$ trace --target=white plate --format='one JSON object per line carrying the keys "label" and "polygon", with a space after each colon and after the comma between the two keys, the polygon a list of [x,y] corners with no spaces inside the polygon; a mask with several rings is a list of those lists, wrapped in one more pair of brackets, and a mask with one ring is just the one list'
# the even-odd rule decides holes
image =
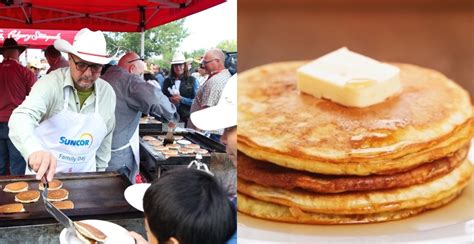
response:
{"label": "white plate", "polygon": [[143,212],[143,197],[146,191],[149,187],[152,184],[148,183],[142,183],[140,184],[135,184],[128,187],[126,189],[124,192],[124,196],[127,202],[132,206],[138,210]]}
{"label": "white plate", "polygon": [[[133,238],[128,235],[128,231],[124,228],[114,223],[106,221],[98,220],[83,220],[82,222],[89,224],[95,227],[105,233],[108,237],[104,244],[134,244],[135,242]],[[81,240],[75,236],[70,234],[67,229],[63,229],[60,234],[60,244],[82,244]]]}
{"label": "white plate", "polygon": [[[251,217],[245,214],[238,212],[238,242],[241,243],[301,242],[308,243],[345,243],[349,242],[362,243],[410,242],[445,243],[474,243],[474,177],[461,195],[461,196],[445,206],[413,217],[401,220],[382,223],[351,225],[336,225],[332,226],[292,224],[268,221]],[[469,154],[469,158],[474,164],[474,140]]]}

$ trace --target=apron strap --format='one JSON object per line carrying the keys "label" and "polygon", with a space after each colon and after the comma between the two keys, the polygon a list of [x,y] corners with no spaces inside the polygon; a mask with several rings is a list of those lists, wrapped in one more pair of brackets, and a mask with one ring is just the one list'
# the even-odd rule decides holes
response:
{"label": "apron strap", "polygon": [[112,149],[111,152],[115,152],[123,150],[131,146],[131,144],[129,141],[128,143],[116,149]]}
{"label": "apron strap", "polygon": [[[94,85],[95,87],[93,88],[95,88],[94,91],[96,97],[95,100],[95,113],[98,114],[99,114],[99,92],[97,92],[97,86],[95,86],[95,83]],[[97,83],[97,80],[96,81]]]}
{"label": "apron strap", "polygon": [[69,87],[66,86],[64,89],[64,103],[63,110],[67,110],[69,97],[70,93],[70,91]]}

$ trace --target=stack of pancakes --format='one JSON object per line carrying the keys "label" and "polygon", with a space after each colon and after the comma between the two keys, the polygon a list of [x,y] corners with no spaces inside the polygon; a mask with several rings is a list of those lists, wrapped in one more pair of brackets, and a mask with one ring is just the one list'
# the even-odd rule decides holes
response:
{"label": "stack of pancakes", "polygon": [[299,92],[296,87],[296,70],[305,62],[287,62],[265,65],[242,73],[239,77],[238,132],[238,210],[255,217],[278,221],[313,224],[369,223],[394,220],[409,217],[444,205],[456,198],[468,184],[473,172],[473,166],[467,159],[471,139],[474,134],[473,108],[468,93],[456,84],[438,72],[408,64],[393,64],[400,68],[401,92],[378,104],[364,108],[351,108]]}

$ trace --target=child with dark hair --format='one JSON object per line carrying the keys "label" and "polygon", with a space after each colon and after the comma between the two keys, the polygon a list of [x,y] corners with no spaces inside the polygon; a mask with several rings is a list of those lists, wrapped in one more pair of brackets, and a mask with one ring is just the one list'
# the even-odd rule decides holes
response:
{"label": "child with dark hair", "polygon": [[[202,244],[208,243],[213,244],[226,243],[236,231],[236,213],[234,205],[228,200],[227,195],[214,177],[203,171],[195,169],[190,169],[184,168],[170,171],[150,186],[147,190],[143,199],[143,203],[145,218],[145,224],[149,242],[153,244],[157,243]],[[131,232],[132,237],[139,243],[147,243],[138,233]]]}

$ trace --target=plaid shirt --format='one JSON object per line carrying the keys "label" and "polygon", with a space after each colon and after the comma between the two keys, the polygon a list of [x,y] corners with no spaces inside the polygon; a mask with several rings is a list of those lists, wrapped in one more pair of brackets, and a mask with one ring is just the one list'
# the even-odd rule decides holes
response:
{"label": "plaid shirt", "polygon": [[[190,112],[191,113],[201,110],[207,107],[211,107],[217,105],[220,98],[223,90],[227,82],[231,75],[227,68],[212,76],[206,81],[204,83],[199,89],[195,98],[192,104]],[[192,122],[193,121],[188,121],[188,128],[199,130]],[[224,130],[219,130],[217,131],[210,131],[210,133],[218,134],[222,135]]]}

